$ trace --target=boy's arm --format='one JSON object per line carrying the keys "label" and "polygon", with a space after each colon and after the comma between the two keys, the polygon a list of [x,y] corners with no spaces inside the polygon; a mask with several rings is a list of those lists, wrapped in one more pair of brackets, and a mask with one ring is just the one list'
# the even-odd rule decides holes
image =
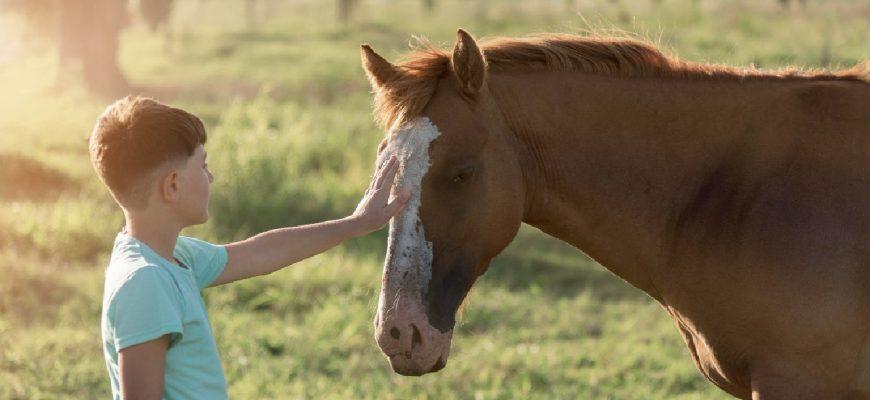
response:
{"label": "boy's arm", "polygon": [[159,399],[163,398],[164,384],[165,358],[169,343],[169,334],[159,338],[122,349],[119,353],[119,369],[121,398],[127,400],[150,399]]}
{"label": "boy's arm", "polygon": [[353,215],[341,219],[301,226],[277,229],[262,233],[245,240],[226,245],[228,260],[223,272],[209,285],[214,286],[259,275],[265,275],[289,265],[327,250],[348,239],[363,235],[379,229],[393,216],[402,210],[411,195],[407,192],[401,192],[392,202],[388,202],[391,187],[398,169],[398,161],[393,157],[376,172],[366,193]]}

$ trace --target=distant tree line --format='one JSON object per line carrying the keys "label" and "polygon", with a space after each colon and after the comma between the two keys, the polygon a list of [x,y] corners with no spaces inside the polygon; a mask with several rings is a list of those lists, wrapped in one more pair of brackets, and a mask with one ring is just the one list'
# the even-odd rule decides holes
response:
{"label": "distant tree line", "polygon": [[789,7],[791,3],[797,3],[801,6],[806,6],[807,2],[806,0],[779,0],[780,4],[785,8]]}
{"label": "distant tree line", "polygon": [[[360,0],[336,0],[337,12],[338,20],[343,23],[347,23],[351,19],[352,15],[360,2]],[[428,13],[433,13],[437,5],[437,0],[422,0],[423,9]]]}
{"label": "distant tree line", "polygon": [[[129,83],[118,65],[117,58],[120,32],[131,24],[131,15],[127,0],[0,0],[0,9],[12,10],[24,16],[35,30],[55,43],[59,63],[58,82],[63,84],[76,76],[95,92],[113,95],[129,91]],[[144,23],[153,31],[165,28],[169,36],[168,23],[176,0],[135,0]],[[337,18],[341,23],[348,23],[362,0],[336,0]],[[249,30],[256,26],[257,4],[262,0],[244,0],[246,24]],[[438,4],[437,0],[420,0],[424,12],[433,13]],[[777,0],[784,8],[796,2],[802,6],[806,5],[807,0]],[[564,0],[566,7],[574,7],[583,0]],[[476,7],[486,7],[485,0],[476,0]],[[665,0],[650,0],[658,3]],[[616,3],[620,0],[609,0]]]}
{"label": "distant tree line", "polygon": [[[50,40],[55,46],[59,63],[57,83],[62,86],[77,78],[95,92],[112,96],[129,91],[130,86],[118,63],[117,57],[120,33],[132,23],[131,11],[127,0],[0,0],[0,9],[13,11],[24,16],[33,31]],[[164,29],[167,33],[167,46],[171,45],[170,31],[168,26],[175,0],[134,0],[143,21],[153,31]],[[348,23],[361,0],[336,0],[338,21]],[[258,0],[244,0],[244,19],[249,30],[256,25]],[[422,0],[423,9],[431,13],[437,5],[437,0]]]}

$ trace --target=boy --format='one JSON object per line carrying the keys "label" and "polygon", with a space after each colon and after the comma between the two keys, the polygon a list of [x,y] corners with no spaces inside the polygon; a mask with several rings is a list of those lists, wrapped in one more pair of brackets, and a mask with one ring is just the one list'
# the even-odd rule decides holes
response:
{"label": "boy", "polygon": [[125,228],[117,235],[106,275],[101,324],[105,358],[114,399],[227,399],[226,384],[212,331],[200,293],[201,289],[272,272],[326,250],[345,240],[377,230],[404,207],[410,195],[405,190],[387,202],[398,164],[394,157],[377,171],[357,210],[350,217],[310,225],[272,230],[242,241],[221,246],[178,235],[184,227],[204,223],[208,218],[207,206],[212,175],[207,167],[205,149],[206,133],[202,122],[193,115],[146,98],[127,98],[113,103],[98,119],[89,141],[91,161],[97,173],[123,211],[126,222]]}

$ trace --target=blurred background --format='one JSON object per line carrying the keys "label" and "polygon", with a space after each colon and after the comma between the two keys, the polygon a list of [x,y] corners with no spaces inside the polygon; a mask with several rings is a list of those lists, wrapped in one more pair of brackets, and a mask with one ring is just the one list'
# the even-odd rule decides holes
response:
{"label": "blurred background", "polygon": [[[110,389],[101,348],[99,324],[104,269],[115,233],[121,228],[123,217],[93,173],[87,156],[87,137],[97,116],[113,100],[129,93],[142,93],[198,114],[207,124],[210,167],[216,175],[209,222],[183,233],[222,243],[276,227],[314,222],[350,214],[369,181],[377,143],[384,134],[372,123],[370,90],[359,63],[359,43],[370,43],[390,61],[404,53],[415,34],[451,48],[459,26],[479,37],[547,32],[583,33],[591,30],[622,30],[653,41],[666,52],[688,60],[770,68],[794,65],[811,68],[838,68],[866,60],[870,51],[870,2],[863,0],[135,0],[0,0],[0,399],[108,398]],[[204,291],[232,398],[403,399],[454,398],[726,399],[696,371],[690,356],[667,314],[646,296],[568,246],[526,226],[472,291],[457,330],[450,362],[442,372],[414,379],[393,374],[371,337],[386,232],[369,235],[274,274]]]}

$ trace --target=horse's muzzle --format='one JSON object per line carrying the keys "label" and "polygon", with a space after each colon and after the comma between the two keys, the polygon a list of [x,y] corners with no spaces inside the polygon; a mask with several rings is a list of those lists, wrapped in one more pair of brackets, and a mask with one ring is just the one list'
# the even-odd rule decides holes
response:
{"label": "horse's muzzle", "polygon": [[452,330],[441,332],[429,324],[424,313],[410,313],[400,312],[399,315],[394,314],[382,319],[379,312],[375,319],[375,338],[382,352],[388,357],[392,369],[397,373],[404,375],[417,376],[438,371],[446,365],[452,338]]}

